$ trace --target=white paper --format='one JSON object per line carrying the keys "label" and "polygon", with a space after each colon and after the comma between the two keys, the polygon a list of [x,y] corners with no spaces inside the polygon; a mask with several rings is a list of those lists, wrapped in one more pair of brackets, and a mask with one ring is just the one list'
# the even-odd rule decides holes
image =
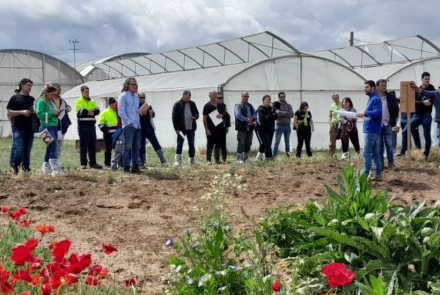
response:
{"label": "white paper", "polygon": [[179,131],[179,135],[184,139],[185,139],[185,135],[181,132],[183,131]]}
{"label": "white paper", "polygon": [[217,114],[218,116],[219,114],[218,110],[216,110],[212,111],[209,115],[209,116],[214,125],[216,126],[222,123],[222,119],[217,118]]}
{"label": "white paper", "polygon": [[358,118],[357,115],[357,113],[353,112],[351,112],[343,110],[336,110],[333,112],[337,113],[337,114],[347,118],[354,118],[352,119]]}

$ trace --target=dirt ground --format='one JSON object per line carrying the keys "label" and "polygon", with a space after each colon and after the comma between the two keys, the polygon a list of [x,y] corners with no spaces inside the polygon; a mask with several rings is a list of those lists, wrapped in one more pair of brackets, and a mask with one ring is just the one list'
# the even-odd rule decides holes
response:
{"label": "dirt ground", "polygon": [[[170,254],[170,249],[164,246],[167,238],[182,234],[185,228],[198,227],[199,215],[193,208],[199,201],[215,174],[230,168],[226,165],[214,167],[201,166],[194,168],[192,172],[175,172],[169,180],[144,175],[136,176],[126,176],[119,173],[105,172],[74,172],[63,178],[54,178],[35,175],[30,177],[6,175],[0,176],[0,205],[16,207],[22,206],[28,209],[35,224],[43,223],[56,225],[56,232],[44,238],[45,242],[67,238],[74,242],[71,251],[91,253],[95,263],[109,267],[111,273],[120,279],[130,276],[138,277],[141,293],[152,294],[160,294],[164,285],[161,279],[168,271],[167,260]],[[285,204],[303,205],[310,197],[322,202],[326,197],[325,183],[336,189],[336,175],[341,172],[344,162],[336,161],[319,164],[301,164],[291,162],[251,169],[245,168],[237,168],[236,172],[243,175],[249,190],[235,198],[237,218],[231,223],[234,228],[249,228],[252,224],[241,214],[241,206],[250,217],[256,221],[263,216],[266,209]],[[411,169],[398,168],[392,171],[384,171],[382,182],[374,184],[375,189],[388,190],[390,196],[395,193],[397,202],[407,204],[417,201],[426,200],[428,204],[432,204],[440,198],[439,167],[432,165],[414,163]],[[113,243],[120,251],[107,256],[100,251],[102,241]],[[109,175],[114,178],[115,183],[109,184]],[[356,164],[359,168],[361,163]]]}

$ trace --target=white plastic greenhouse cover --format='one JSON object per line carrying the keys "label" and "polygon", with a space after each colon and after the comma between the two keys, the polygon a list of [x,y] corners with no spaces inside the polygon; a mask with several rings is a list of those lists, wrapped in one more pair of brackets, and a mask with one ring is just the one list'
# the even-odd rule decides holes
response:
{"label": "white plastic greenhouse cover", "polygon": [[440,54],[440,48],[433,43],[422,36],[418,35],[414,36],[386,41],[379,43],[371,43],[346,47],[334,49],[319,51],[312,53],[318,56],[325,57],[329,59],[334,60],[352,68],[378,67],[378,66],[412,62],[413,61],[436,56]]}
{"label": "white plastic greenhouse cover", "polygon": [[94,66],[100,68],[111,77],[125,77],[147,75],[199,69],[245,63],[293,54],[300,54],[298,50],[282,39],[275,35],[269,32],[265,32],[231,40],[162,53],[148,54],[136,57],[124,58],[116,61],[110,60],[106,60],[95,62]]}

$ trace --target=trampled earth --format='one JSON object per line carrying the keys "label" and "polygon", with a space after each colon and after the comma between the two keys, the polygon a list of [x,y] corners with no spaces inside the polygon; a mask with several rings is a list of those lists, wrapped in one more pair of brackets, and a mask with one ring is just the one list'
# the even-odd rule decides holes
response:
{"label": "trampled earth", "polygon": [[[231,225],[236,230],[249,229],[254,226],[248,217],[255,222],[265,215],[265,210],[281,205],[294,204],[301,207],[310,197],[324,203],[327,194],[324,184],[338,190],[336,177],[347,162],[336,161],[313,164],[306,164],[294,161],[265,165],[242,165],[201,166],[191,169],[186,167],[182,170],[154,170],[139,176],[125,175],[108,171],[72,171],[67,176],[58,178],[44,177],[36,173],[29,177],[2,174],[0,185],[0,205],[16,208],[23,206],[28,209],[34,225],[43,223],[55,225],[55,233],[48,234],[43,240],[47,243],[53,240],[69,239],[73,241],[71,251],[91,253],[95,262],[108,267],[118,280],[133,276],[137,278],[141,293],[152,294],[159,294],[166,285],[161,278],[168,273],[167,260],[172,250],[164,246],[168,238],[183,235],[185,229],[191,227],[199,228],[201,217],[200,212],[194,209],[203,194],[209,191],[210,183],[214,177],[233,170],[243,176],[243,180],[247,185],[247,191],[235,196],[233,209],[236,216]],[[397,169],[383,172],[383,181],[373,185],[376,190],[388,190],[389,196],[396,195],[395,201],[404,204],[425,200],[429,206],[440,199],[440,169],[433,164],[413,163],[409,170],[399,163]],[[109,242],[120,250],[108,256],[101,252],[101,242]],[[362,163],[358,160],[354,163],[359,169]]]}

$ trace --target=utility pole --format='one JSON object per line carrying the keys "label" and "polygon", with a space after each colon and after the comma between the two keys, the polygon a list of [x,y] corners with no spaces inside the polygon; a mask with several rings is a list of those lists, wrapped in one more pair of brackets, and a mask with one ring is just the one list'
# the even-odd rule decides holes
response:
{"label": "utility pole", "polygon": [[353,46],[354,44],[354,33],[352,30],[350,33],[350,41],[349,39],[350,43],[350,46]]}
{"label": "utility pole", "polygon": [[73,50],[74,58],[74,67],[76,70],[76,51],[80,50],[76,48],[76,44],[80,43],[78,42],[80,41],[76,39],[72,40],[69,39],[69,43],[72,43],[73,45],[73,49],[70,48],[69,50]]}

